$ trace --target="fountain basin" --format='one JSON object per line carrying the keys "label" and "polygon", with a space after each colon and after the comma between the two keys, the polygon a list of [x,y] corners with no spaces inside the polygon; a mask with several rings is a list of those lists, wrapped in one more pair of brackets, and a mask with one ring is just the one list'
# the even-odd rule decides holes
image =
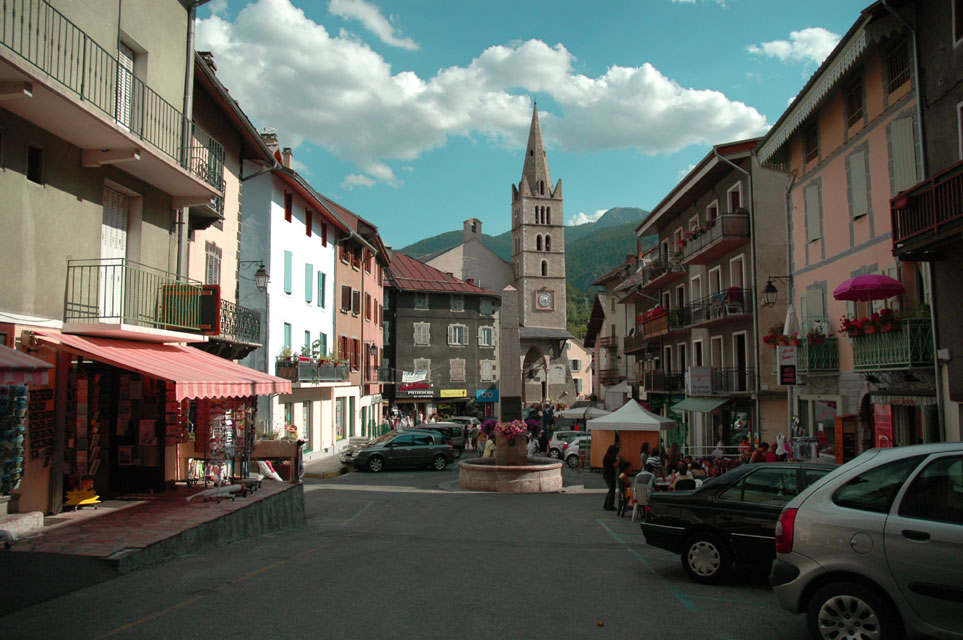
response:
{"label": "fountain basin", "polygon": [[527,458],[526,463],[514,465],[496,464],[496,458],[477,458],[464,460],[459,463],[459,485],[461,489],[479,491],[514,493],[534,493],[557,492],[562,489],[562,462],[548,457]]}

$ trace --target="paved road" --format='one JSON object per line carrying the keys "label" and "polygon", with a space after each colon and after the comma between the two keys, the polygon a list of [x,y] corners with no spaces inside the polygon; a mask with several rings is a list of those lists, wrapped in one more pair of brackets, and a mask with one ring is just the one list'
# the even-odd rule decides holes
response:
{"label": "paved road", "polygon": [[590,474],[583,492],[542,495],[502,495],[446,491],[458,473],[453,467],[445,472],[417,471],[358,473],[306,483],[307,528],[271,535],[146,568],[0,618],[1,638],[164,638],[440,638],[663,638],[804,640],[804,619],[779,608],[762,575],[720,587],[707,587],[688,582],[676,556],[645,545],[638,525],[602,510],[602,481]]}

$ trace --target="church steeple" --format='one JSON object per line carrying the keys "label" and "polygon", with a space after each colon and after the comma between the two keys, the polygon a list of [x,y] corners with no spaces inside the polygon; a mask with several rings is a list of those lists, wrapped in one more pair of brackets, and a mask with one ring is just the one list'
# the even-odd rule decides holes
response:
{"label": "church steeple", "polygon": [[[551,196],[552,190],[551,179],[538,118],[537,102],[534,106],[523,170],[522,178],[519,188],[523,195],[546,196]],[[529,189],[526,194],[526,185]]]}

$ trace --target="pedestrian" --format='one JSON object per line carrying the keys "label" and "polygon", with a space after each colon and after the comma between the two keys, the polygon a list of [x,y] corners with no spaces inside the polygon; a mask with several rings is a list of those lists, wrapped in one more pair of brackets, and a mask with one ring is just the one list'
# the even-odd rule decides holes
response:
{"label": "pedestrian", "polygon": [[749,458],[749,463],[759,463],[766,462],[766,455],[769,449],[769,443],[763,441],[759,446],[753,453],[750,459]]}
{"label": "pedestrian", "polygon": [[473,425],[471,429],[471,433],[470,442],[471,448],[474,452],[478,450],[479,428],[477,425]]}
{"label": "pedestrian", "polygon": [[646,467],[647,461],[650,455],[650,442],[644,442],[641,446],[640,455],[640,470],[644,471]]}
{"label": "pedestrian", "polygon": [[647,460],[646,467],[644,470],[647,470],[661,477],[664,476],[664,471],[661,465],[660,450],[659,446],[657,444],[652,450]]}
{"label": "pedestrian", "polygon": [[750,459],[752,452],[751,446],[749,443],[748,437],[744,436],[741,442],[738,447],[739,461],[743,464],[748,463]]}
{"label": "pedestrian", "polygon": [[548,452],[549,437],[547,432],[543,428],[539,434],[539,443],[540,451],[544,452]]}
{"label": "pedestrian", "polygon": [[765,462],[778,462],[779,459],[776,453],[777,443],[772,443],[771,447],[768,449],[764,455]]}
{"label": "pedestrian", "polygon": [[681,459],[678,443],[673,442],[670,446],[665,462],[666,472],[669,473],[676,470]]}
{"label": "pedestrian", "polygon": [[528,435],[527,449],[527,453],[529,457],[534,457],[538,451],[538,446],[536,438],[534,434],[530,433]]}
{"label": "pedestrian", "polygon": [[619,464],[618,487],[619,491],[618,514],[621,517],[624,513],[626,508],[629,504],[631,499],[631,480],[629,474],[631,466],[630,462],[626,460],[622,460]]}
{"label": "pedestrian", "polygon": [[484,452],[482,457],[489,458],[495,456],[495,451],[496,445],[495,440],[495,436],[491,435],[486,439]]}
{"label": "pedestrian", "polygon": [[603,506],[603,510],[612,511],[616,510],[615,503],[615,489],[617,473],[617,468],[619,460],[619,449],[618,445],[612,444],[608,449],[603,459],[603,478],[605,481],[608,489]]}

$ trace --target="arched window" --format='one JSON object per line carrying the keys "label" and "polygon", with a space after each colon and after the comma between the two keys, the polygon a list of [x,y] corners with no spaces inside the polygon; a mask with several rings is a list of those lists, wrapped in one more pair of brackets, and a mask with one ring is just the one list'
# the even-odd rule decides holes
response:
{"label": "arched window", "polygon": [[551,238],[549,235],[545,235],[545,251],[551,251]]}
{"label": "arched window", "polygon": [[546,213],[546,218],[545,223],[550,225],[551,223],[551,208],[547,206]]}
{"label": "arched window", "polygon": [[539,185],[540,195],[544,195],[544,181],[539,181]]}
{"label": "arched window", "polygon": [[541,275],[543,276],[547,276],[548,274],[548,262],[543,260],[541,263]]}
{"label": "arched window", "polygon": [[539,220],[539,214],[537,206],[535,209],[535,221],[534,219],[535,224],[538,224]]}
{"label": "arched window", "polygon": [[536,235],[536,250],[538,251],[542,251],[542,236],[538,235],[537,237]]}

